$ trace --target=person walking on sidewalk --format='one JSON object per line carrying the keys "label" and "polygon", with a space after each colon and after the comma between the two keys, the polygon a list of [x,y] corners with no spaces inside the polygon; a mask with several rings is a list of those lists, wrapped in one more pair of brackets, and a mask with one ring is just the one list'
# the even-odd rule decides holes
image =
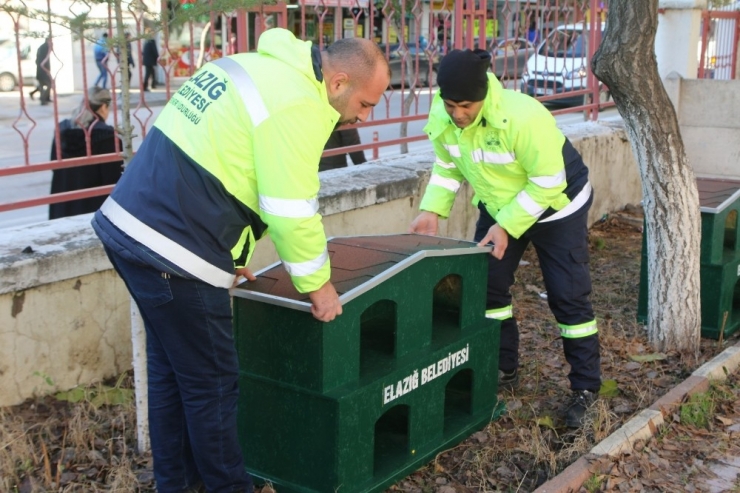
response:
{"label": "person walking on sidewalk", "polygon": [[[126,64],[128,68],[128,79],[130,83],[135,68],[135,64],[132,51],[132,47],[130,39],[130,33],[125,31],[124,37],[126,48],[127,56],[127,60]],[[119,47],[116,47],[115,54],[120,67],[121,75],[124,71],[124,66],[122,62],[121,64],[122,53]]]}
{"label": "person walking on sidewalk", "polygon": [[103,88],[107,87],[108,74],[107,67],[107,57],[109,52],[108,41],[108,34],[106,31],[95,44],[94,49],[94,55],[97,67],[99,71],[99,75],[95,82],[95,86]]}
{"label": "person walking on sidewalk", "polygon": [[237,433],[238,361],[234,344],[229,290],[239,277],[255,280],[247,265],[257,240],[269,234],[297,291],[309,294],[313,317],[327,323],[342,313],[341,303],[331,281],[326,237],[318,210],[318,165],[324,144],[336,125],[364,121],[382,96],[390,80],[388,64],[375,42],[358,38],[338,40],[322,53],[310,42],[298,41],[289,30],[275,28],[261,34],[257,52],[232,55],[206,64],[180,88],[160,114],[113,191],[91,222],[110,260],[139,307],[146,328],[150,431],[157,492],[178,493],[198,488],[201,482],[209,493],[251,492],[254,487],[245,469]]}
{"label": "person walking on sidewalk", "polygon": [[50,52],[52,41],[50,36],[37,49],[35,61],[36,67],[36,72],[37,86],[28,96],[33,100],[36,92],[40,92],[40,105],[47,105],[51,100],[50,92],[51,88]]}
{"label": "person walking on sidewalk", "polygon": [[156,39],[154,37],[151,29],[147,28],[146,33],[147,37],[142,50],[142,64],[144,65],[145,71],[143,86],[143,91],[149,91],[149,88],[155,89],[157,85],[156,69],[159,56]]}
{"label": "person walking on sidewalk", "polygon": [[504,89],[490,70],[491,55],[483,50],[454,50],[442,59],[438,73],[439,92],[434,98],[425,130],[432,142],[436,156],[431,178],[420,205],[421,212],[411,224],[411,233],[437,234],[439,217],[447,218],[462,180],[467,180],[475,191],[474,203],[480,211],[474,239],[480,246],[494,244],[489,262],[486,317],[501,321],[499,387],[512,388],[518,384],[519,336],[517,322],[513,315],[510,289],[522,255],[531,241],[539,258],[551,310],[559,325],[566,359],[571,367],[569,377],[572,393],[565,415],[566,426],[579,428],[583,423],[587,410],[594,401],[601,385],[599,341],[596,321],[589,298],[591,290],[587,233],[587,214],[593,199],[587,168],[578,152],[558,128],[554,118],[542,104],[527,95]]}

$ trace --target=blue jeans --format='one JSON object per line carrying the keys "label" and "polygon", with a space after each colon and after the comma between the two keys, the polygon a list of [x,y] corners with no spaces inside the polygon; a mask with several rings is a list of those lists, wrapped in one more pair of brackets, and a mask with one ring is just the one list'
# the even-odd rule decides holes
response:
{"label": "blue jeans", "polygon": [[252,481],[244,466],[237,435],[238,361],[233,337],[232,314],[228,291],[202,282],[164,274],[149,266],[142,265],[124,250],[115,251],[106,245],[106,253],[139,307],[146,328],[148,381],[149,425],[158,493],[182,492],[203,483],[209,493],[252,492]]}
{"label": "blue jeans", "polygon": [[[95,82],[95,86],[101,87],[102,88],[106,88],[107,84],[108,73],[106,65],[102,60],[100,61],[96,60],[96,65],[100,72],[98,77]],[[102,80],[102,85],[101,83]]]}

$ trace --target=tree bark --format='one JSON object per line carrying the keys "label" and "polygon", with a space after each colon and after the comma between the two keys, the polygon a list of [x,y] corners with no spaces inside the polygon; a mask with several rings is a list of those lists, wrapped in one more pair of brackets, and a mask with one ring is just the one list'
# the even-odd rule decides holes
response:
{"label": "tree bark", "polygon": [[700,206],[694,173],[687,160],[675,111],[660,79],[654,48],[658,19],[658,0],[610,0],[606,28],[602,42],[592,61],[593,74],[607,85],[626,126],[633,153],[638,163],[642,180],[646,224],[648,271],[648,338],[657,350],[678,350],[685,354],[697,354],[699,348],[701,320],[700,303]]}

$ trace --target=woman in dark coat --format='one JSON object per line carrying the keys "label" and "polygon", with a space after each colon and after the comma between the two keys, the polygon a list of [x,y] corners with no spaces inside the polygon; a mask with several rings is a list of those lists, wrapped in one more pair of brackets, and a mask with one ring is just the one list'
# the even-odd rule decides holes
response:
{"label": "woman in dark coat", "polygon": [[[110,90],[94,86],[88,92],[89,108],[84,101],[71,117],[59,123],[61,155],[62,159],[87,157],[87,145],[86,134],[89,133],[91,155],[96,155],[114,153],[116,137],[114,128],[104,122],[108,116],[111,97]],[[77,167],[53,170],[51,190],[52,194],[115,184],[121,176],[123,161],[113,158],[112,162]],[[53,219],[94,212],[102,205],[107,195],[99,196],[51,204],[49,208],[49,219]],[[52,139],[51,160],[57,160],[56,140]],[[121,146],[119,138],[119,150]]]}

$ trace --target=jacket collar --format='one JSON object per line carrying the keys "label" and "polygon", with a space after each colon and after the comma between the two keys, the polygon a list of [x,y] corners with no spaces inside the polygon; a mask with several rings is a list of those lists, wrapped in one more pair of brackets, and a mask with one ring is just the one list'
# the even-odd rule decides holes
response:
{"label": "jacket collar", "polygon": [[311,50],[312,66],[317,82],[323,82],[322,62],[320,48],[316,45],[312,43]]}

